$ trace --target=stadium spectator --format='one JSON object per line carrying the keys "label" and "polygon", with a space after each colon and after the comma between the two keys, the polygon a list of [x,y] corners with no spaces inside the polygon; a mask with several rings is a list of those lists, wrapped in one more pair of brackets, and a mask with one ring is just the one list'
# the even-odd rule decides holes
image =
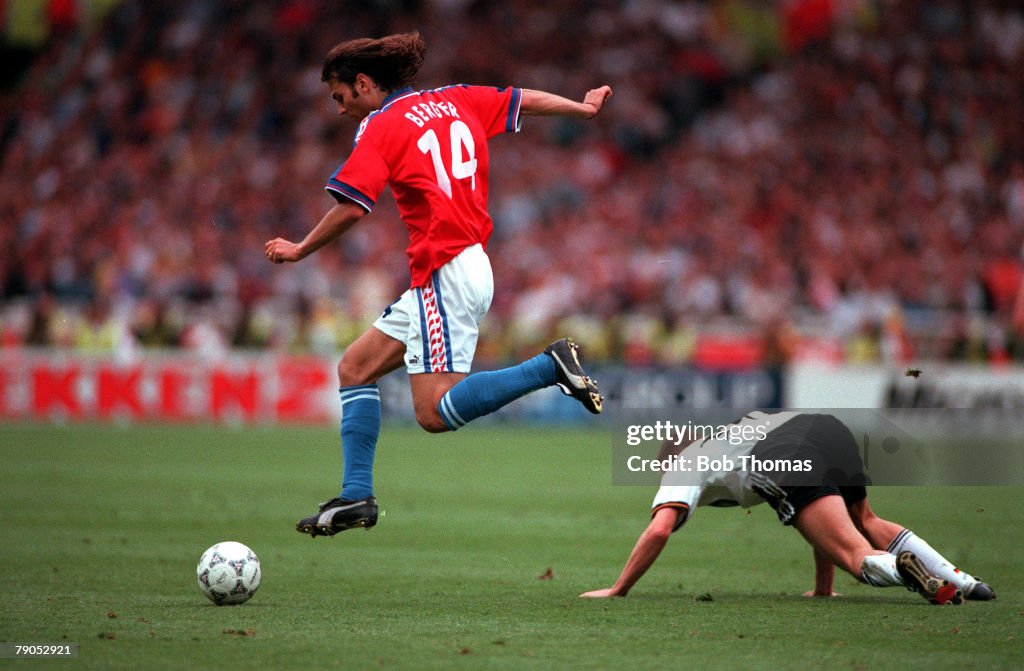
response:
{"label": "stadium spectator", "polygon": [[[0,275],[5,341],[27,342],[26,320],[17,316],[51,295],[63,314],[82,314],[92,300],[108,300],[119,315],[150,299],[183,306],[182,322],[218,315],[205,325],[229,341],[243,318],[267,304],[297,323],[306,305],[328,305],[366,325],[375,309],[348,286],[362,272],[347,261],[376,257],[379,293],[394,296],[401,288],[403,230],[389,200],[377,206],[385,226],[354,234],[290,277],[264,272],[257,251],[280,222],[295,234],[322,206],[306,197],[319,184],[321,167],[351,142],[351,130],[339,130],[323,118],[316,62],[336,33],[381,34],[415,26],[438,47],[421,83],[514,81],[552,91],[595,79],[621,82],[618,107],[592,128],[561,121],[526,129],[519,142],[496,148],[494,159],[507,167],[491,191],[496,227],[493,266],[499,279],[484,356],[506,361],[556,336],[563,303],[575,305],[575,318],[601,327],[586,339],[612,360],[679,361],[679,348],[650,328],[649,315],[673,325],[686,313],[699,335],[723,330],[754,333],[772,328],[763,311],[781,304],[800,336],[793,356],[803,356],[800,342],[827,342],[877,360],[894,349],[882,342],[897,313],[914,357],[949,357],[947,332],[958,322],[980,330],[988,352],[1024,357],[1013,297],[1021,274],[1024,132],[1016,111],[1024,107],[1024,10],[1006,2],[778,3],[720,1],[578,5],[570,2],[408,3],[402,12],[287,0],[263,3],[124,0],[95,31],[55,32],[18,83],[0,97],[0,201],[5,205]],[[591,271],[585,281],[560,273],[557,248],[586,253]],[[253,338],[248,344],[278,347],[275,339]],[[351,342],[335,328],[334,350]],[[612,316],[643,314],[642,325]],[[536,305],[516,300],[528,290]]]}

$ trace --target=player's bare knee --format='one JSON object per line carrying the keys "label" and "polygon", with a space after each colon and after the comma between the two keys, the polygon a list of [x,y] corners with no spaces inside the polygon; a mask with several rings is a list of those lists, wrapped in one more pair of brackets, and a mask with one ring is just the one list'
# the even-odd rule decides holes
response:
{"label": "player's bare knee", "polygon": [[370,382],[366,377],[362,366],[349,360],[344,355],[339,362],[337,368],[339,384],[341,388],[367,384]]}
{"label": "player's bare knee", "polygon": [[419,425],[425,430],[430,433],[442,433],[450,430],[437,411],[421,410],[417,407],[416,412],[416,418]]}
{"label": "player's bare knee", "polygon": [[859,532],[866,535],[869,526],[876,518],[870,508],[866,506],[864,501],[859,501],[849,506],[848,509],[851,518],[855,526]]}
{"label": "player's bare knee", "polygon": [[855,527],[862,535],[867,535],[867,528],[863,519],[859,517],[853,516],[852,520]]}

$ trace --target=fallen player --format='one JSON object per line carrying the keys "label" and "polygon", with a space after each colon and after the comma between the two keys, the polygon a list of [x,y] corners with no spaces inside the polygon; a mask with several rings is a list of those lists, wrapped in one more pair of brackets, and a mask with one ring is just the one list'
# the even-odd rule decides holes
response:
{"label": "fallen player", "polygon": [[[740,429],[726,434],[763,436],[760,440],[732,441],[724,438],[694,441],[679,455],[695,461],[697,453],[722,464],[732,463],[734,468],[690,473],[666,472],[652,506],[652,520],[639,538],[618,579],[611,587],[582,593],[583,598],[625,596],[655,562],[672,534],[692,517],[697,506],[749,506],[768,501],[783,524],[796,527],[813,548],[816,568],[815,587],[806,596],[837,596],[833,590],[834,566],[839,566],[860,581],[878,587],[903,585],[934,604],[959,605],[964,600],[994,600],[996,592],[987,584],[955,567],[921,538],[908,529],[877,516],[869,507],[865,485],[831,484],[793,485],[778,473],[739,469],[740,464],[791,460],[810,461],[821,468],[843,463],[846,473],[863,473],[856,441],[848,427],[832,415],[791,412],[773,413],[753,412],[732,425]],[[743,427],[757,427],[764,431],[742,431]]]}

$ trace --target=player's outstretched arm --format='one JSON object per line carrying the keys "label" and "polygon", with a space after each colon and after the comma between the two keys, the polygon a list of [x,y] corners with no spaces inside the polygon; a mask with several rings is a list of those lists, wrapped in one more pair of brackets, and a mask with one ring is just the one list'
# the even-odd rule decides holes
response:
{"label": "player's outstretched arm", "polygon": [[527,89],[522,89],[521,113],[525,115],[550,116],[565,116],[583,119],[591,119],[599,113],[605,102],[613,95],[610,87],[606,85],[587,92],[582,102],[576,102],[555,94],[542,91]]}
{"label": "player's outstretched arm", "polygon": [[586,598],[601,598],[627,595],[632,586],[642,577],[653,564],[664,548],[678,520],[678,515],[687,513],[674,508],[662,508],[655,514],[650,523],[638,540],[619,577],[613,585],[609,588],[585,592],[579,596]]}
{"label": "player's outstretched arm", "polygon": [[827,597],[835,597],[840,595],[833,591],[834,579],[835,565],[827,555],[815,548],[814,550],[815,572],[815,588],[811,591],[805,592],[803,596],[814,597],[824,596]]}
{"label": "player's outstretched arm", "polygon": [[350,202],[340,202],[328,211],[312,231],[301,242],[295,243],[278,237],[265,243],[265,254],[272,263],[298,262],[343,234],[367,212],[362,207]]}

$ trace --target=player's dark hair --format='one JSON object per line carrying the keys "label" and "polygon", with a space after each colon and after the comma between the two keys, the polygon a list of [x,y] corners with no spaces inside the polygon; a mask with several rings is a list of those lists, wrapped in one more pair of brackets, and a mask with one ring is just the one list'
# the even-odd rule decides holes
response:
{"label": "player's dark hair", "polygon": [[372,78],[382,89],[390,92],[412,84],[424,60],[425,44],[418,32],[391,35],[377,39],[361,38],[339,43],[328,52],[322,71],[322,81],[328,82],[333,80],[353,85],[358,74],[362,73]]}
{"label": "player's dark hair", "polygon": [[672,442],[673,441],[665,440],[661,446],[657,458],[658,461],[664,461],[674,455],[679,455],[688,446],[685,444],[681,445],[677,445]]}

